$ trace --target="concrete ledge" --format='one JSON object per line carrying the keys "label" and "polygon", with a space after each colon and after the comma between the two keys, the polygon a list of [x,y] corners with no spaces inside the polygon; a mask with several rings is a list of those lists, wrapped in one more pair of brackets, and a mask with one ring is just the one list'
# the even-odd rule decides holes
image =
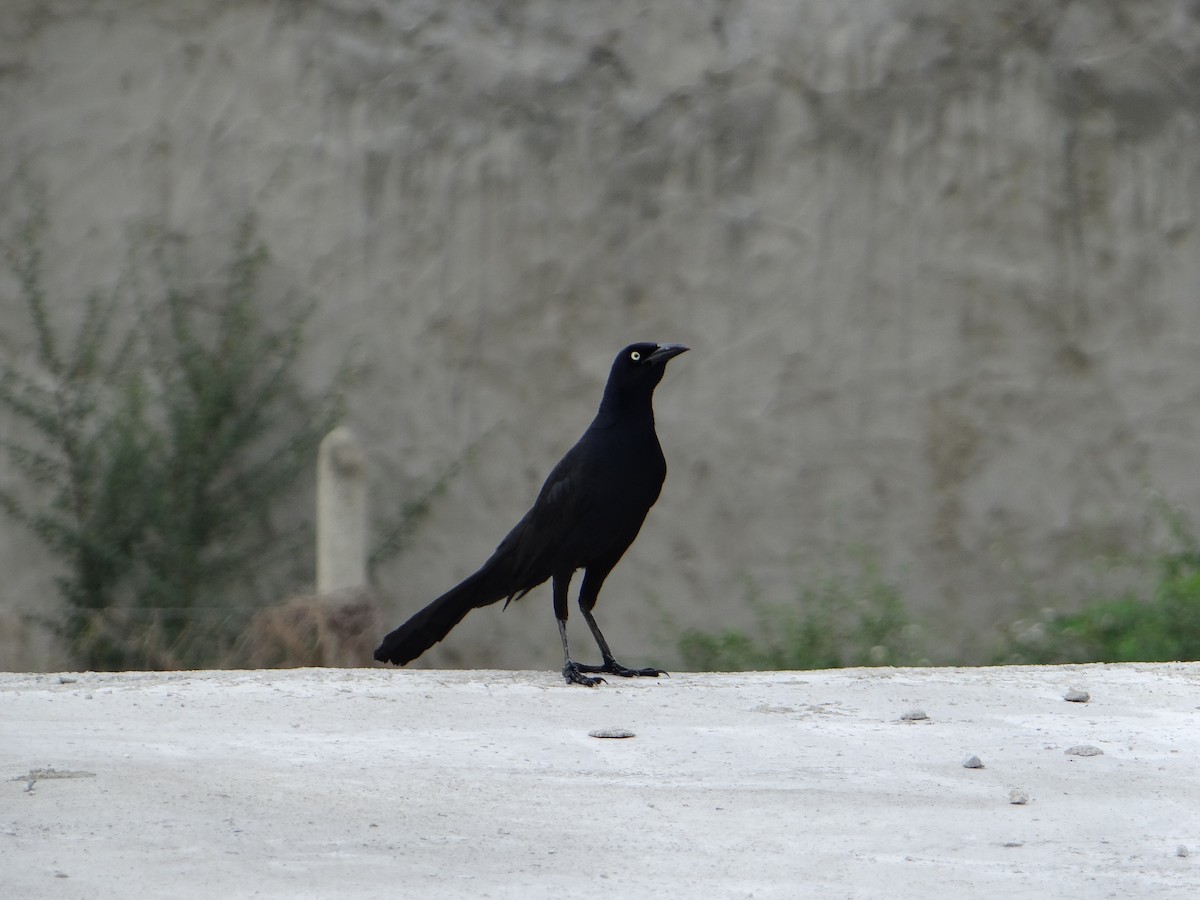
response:
{"label": "concrete ledge", "polygon": [[[21,898],[444,897],[985,897],[1200,896],[1200,663],[958,669],[871,669],[741,674],[681,674],[655,681],[619,682],[593,690],[567,686],[550,672],[334,670],[34,675],[0,673],[0,894]],[[634,732],[626,740],[591,737],[604,728]],[[1063,700],[1073,687],[1091,694],[1087,703]],[[1070,755],[1079,746],[1097,747],[1099,755]],[[963,766],[975,754],[983,768]]]}

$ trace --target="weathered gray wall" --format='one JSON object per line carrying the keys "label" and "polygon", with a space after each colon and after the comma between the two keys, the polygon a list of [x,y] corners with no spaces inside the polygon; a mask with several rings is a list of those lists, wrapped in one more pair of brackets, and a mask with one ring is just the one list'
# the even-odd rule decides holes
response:
{"label": "weathered gray wall", "polygon": [[[680,625],[745,624],[742,575],[779,600],[863,550],[957,641],[1032,600],[1079,596],[1098,557],[1146,552],[1158,541],[1148,491],[1200,512],[1200,367],[1195,363],[1200,322],[1200,8],[1194,2],[1054,3],[893,0],[889,2],[390,2],[366,0],[254,3],[6,0],[0,13],[0,177],[23,165],[49,186],[51,289],[70,299],[117,279],[131,230],[148,223],[195,236],[196,251],[221,259],[239,213],[256,209],[278,270],[320,300],[310,378],[320,384],[349,346],[367,370],[349,421],[370,449],[375,502],[396,504],[468,446],[480,444],[406,555],[380,574],[396,620],[480,563],[536,493],[541,477],[589,420],[613,352],[634,337],[686,341],[695,351],[673,363],[658,395],[659,428],[672,473],[642,538],[610,580],[599,615],[624,657],[643,658],[668,631],[644,600],[656,597]],[[432,663],[556,665],[558,654],[548,596],[537,594],[505,612],[477,612]],[[2,526],[0,608],[49,602],[46,567],[32,564],[29,539]]]}

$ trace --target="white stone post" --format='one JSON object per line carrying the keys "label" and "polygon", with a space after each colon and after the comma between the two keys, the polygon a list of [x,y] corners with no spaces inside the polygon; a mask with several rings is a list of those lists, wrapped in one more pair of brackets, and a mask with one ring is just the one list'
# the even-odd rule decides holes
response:
{"label": "white stone post", "polygon": [[322,594],[341,589],[362,587],[366,584],[367,538],[367,520],[365,462],[359,442],[353,432],[345,426],[338,426],[322,440],[319,448],[317,498],[317,593]]}

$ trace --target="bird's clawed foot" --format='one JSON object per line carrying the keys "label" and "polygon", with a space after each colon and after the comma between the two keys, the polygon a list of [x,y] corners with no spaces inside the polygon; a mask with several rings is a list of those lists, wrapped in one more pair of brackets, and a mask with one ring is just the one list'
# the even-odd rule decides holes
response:
{"label": "bird's clawed foot", "polygon": [[562,675],[568,684],[578,684],[590,687],[594,687],[602,683],[606,683],[606,680],[600,677],[590,677],[584,674],[585,671],[600,671],[600,667],[588,667],[582,666],[568,659],[562,670]]}
{"label": "bird's clawed foot", "polygon": [[665,675],[669,677],[669,672],[650,667],[638,669],[632,669],[619,664],[613,659],[606,659],[602,665],[594,666],[590,665],[574,664],[579,673],[604,673],[626,678],[635,677],[659,677]]}

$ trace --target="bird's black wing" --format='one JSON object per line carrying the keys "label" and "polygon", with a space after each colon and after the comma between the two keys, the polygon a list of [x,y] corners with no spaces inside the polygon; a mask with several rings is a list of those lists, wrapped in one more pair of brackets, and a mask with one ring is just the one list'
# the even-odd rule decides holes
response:
{"label": "bird's black wing", "polygon": [[579,566],[577,543],[581,524],[588,521],[590,510],[596,505],[585,436],[551,471],[531,508],[498,546],[493,558],[502,563],[514,586],[510,599],[516,599],[564,568],[573,569]]}

